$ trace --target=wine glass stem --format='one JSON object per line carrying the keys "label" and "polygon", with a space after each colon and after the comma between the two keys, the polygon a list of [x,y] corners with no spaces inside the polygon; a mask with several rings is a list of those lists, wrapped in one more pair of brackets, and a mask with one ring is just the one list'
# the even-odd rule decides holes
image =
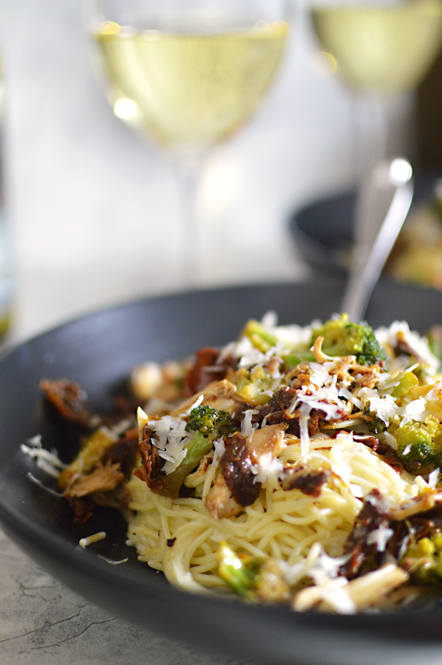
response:
{"label": "wine glass stem", "polygon": [[371,97],[369,101],[372,119],[373,130],[373,134],[375,142],[374,147],[374,158],[372,162],[372,167],[377,162],[388,157],[388,100],[386,100],[381,97]]}
{"label": "wine glass stem", "polygon": [[203,159],[203,155],[199,153],[194,153],[178,156],[175,160],[176,177],[181,203],[182,216],[181,235],[181,243],[182,281],[184,287],[198,287],[201,283],[201,270],[202,266],[201,245],[201,237],[197,205],[197,199]]}
{"label": "wine glass stem", "polygon": [[[353,101],[355,128],[355,150],[354,157],[357,182],[357,195],[353,226],[353,240],[354,246],[367,248],[371,246],[373,230],[370,223],[378,204],[377,191],[369,190],[370,194],[367,198],[367,189],[364,184],[370,176],[372,170],[378,162],[386,158],[387,154],[388,120],[386,102],[382,97],[368,94],[358,94]],[[353,266],[365,260],[365,256],[360,255],[361,248],[358,255],[354,254],[351,259]]]}
{"label": "wine glass stem", "polygon": [[387,157],[388,145],[388,124],[387,101],[380,96],[358,93],[353,98],[354,134],[354,154],[355,172],[359,181],[365,174],[372,169],[377,162]]}

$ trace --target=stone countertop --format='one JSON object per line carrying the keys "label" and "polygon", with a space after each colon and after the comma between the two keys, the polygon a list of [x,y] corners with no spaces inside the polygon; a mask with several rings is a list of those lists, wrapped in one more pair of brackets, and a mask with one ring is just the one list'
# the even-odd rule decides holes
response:
{"label": "stone countertop", "polygon": [[[15,269],[15,322],[9,343],[17,342],[79,314],[137,297],[183,289],[179,268],[180,211],[171,165],[165,156],[143,141],[113,116],[95,78],[89,60],[82,5],[78,0],[0,0],[0,29],[6,85],[5,154],[7,208],[13,230]],[[305,26],[299,25],[279,78],[263,110],[240,135],[214,151],[204,170],[198,202],[202,231],[201,286],[299,279],[310,273],[287,234],[287,219],[292,210],[316,196],[345,188],[352,182],[351,115],[348,97],[336,82],[323,76]],[[151,665],[236,665],[229,657],[207,654],[141,630],[103,612],[65,588],[25,556],[2,534],[0,538],[0,662],[12,665],[82,665],[89,662],[116,665],[141,662]],[[398,110],[396,126],[400,129],[408,121],[408,101]]]}
{"label": "stone countertop", "polygon": [[128,623],[97,608],[60,584],[21,552],[4,534],[0,533],[0,555],[2,563],[0,577],[0,663],[11,665],[84,665],[88,663],[112,665],[128,665],[139,663],[155,665],[240,665],[240,662],[226,656],[210,654],[164,638]]}

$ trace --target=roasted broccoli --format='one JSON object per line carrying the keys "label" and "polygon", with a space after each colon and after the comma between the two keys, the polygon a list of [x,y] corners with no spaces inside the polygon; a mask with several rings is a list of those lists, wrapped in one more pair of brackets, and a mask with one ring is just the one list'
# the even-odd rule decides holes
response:
{"label": "roasted broccoli", "polygon": [[225,541],[221,541],[218,553],[218,572],[220,576],[236,594],[247,597],[253,595],[253,591],[257,574],[263,562],[252,556],[241,557],[233,550],[229,547]]}
{"label": "roasted broccoli", "polygon": [[246,555],[240,556],[222,540],[218,552],[218,572],[220,576],[236,594],[251,600],[258,600],[271,603],[286,602],[289,598],[289,590],[278,562],[274,559],[263,560],[257,557]]}
{"label": "roasted broccoli", "polygon": [[371,327],[366,324],[349,323],[348,315],[344,314],[340,317],[331,319],[312,331],[312,345],[319,336],[324,338],[322,349],[325,354],[332,356],[343,356],[354,355],[360,364],[369,366],[376,363],[385,362],[388,360],[387,351],[379,344]]}
{"label": "roasted broccoli", "polygon": [[276,335],[271,332],[256,320],[253,319],[248,321],[242,333],[242,336],[248,337],[255,348],[264,353],[279,343],[283,347],[281,350],[281,356],[285,366],[289,369],[293,368],[302,362],[310,362],[315,360],[313,353],[308,349],[299,348],[299,344],[295,347],[286,342],[281,342]]}
{"label": "roasted broccoli", "polygon": [[199,433],[205,437],[209,437],[211,441],[215,440],[221,436],[230,436],[237,428],[237,426],[228,413],[222,410],[218,410],[210,407],[201,405],[191,410],[187,425],[187,429]]}
{"label": "roasted broccoli", "polygon": [[237,386],[237,396],[244,400],[249,404],[254,406],[266,404],[270,401],[272,389],[274,382],[274,378],[262,366],[256,366],[252,371],[242,368],[236,372],[235,382]]}
{"label": "roasted broccoli", "polygon": [[396,398],[402,397],[406,395],[413,388],[419,384],[419,379],[413,371],[408,370],[400,374],[397,380],[397,384],[393,388],[391,392],[392,396]]}
{"label": "roasted broccoli", "polygon": [[387,429],[387,425],[384,420],[379,417],[376,413],[367,410],[364,414],[364,418],[367,424],[368,429],[370,433],[374,434],[378,434],[382,432]]}
{"label": "roasted broccoli", "polygon": [[425,474],[429,473],[435,469],[442,466],[442,425],[435,418],[430,416],[424,423],[420,422],[412,421],[398,428],[394,433],[397,441],[397,452],[399,457],[403,462],[408,471],[418,474]]}
{"label": "roasted broccoli", "polygon": [[195,433],[186,447],[186,455],[174,471],[165,476],[164,483],[164,493],[173,498],[177,498],[181,487],[187,477],[197,466],[204,455],[212,450],[213,442],[222,436],[229,436],[239,428],[227,412],[206,406],[199,406],[191,410],[186,429]]}
{"label": "roasted broccoli", "polygon": [[254,346],[262,352],[264,353],[277,344],[277,337],[266,329],[261,323],[254,319],[250,319],[247,323],[242,332],[242,336],[248,337]]}
{"label": "roasted broccoli", "polygon": [[410,575],[411,581],[420,584],[437,584],[442,582],[442,535],[438,530],[429,537],[424,537],[413,543],[409,546],[405,556],[401,559],[400,564]]}

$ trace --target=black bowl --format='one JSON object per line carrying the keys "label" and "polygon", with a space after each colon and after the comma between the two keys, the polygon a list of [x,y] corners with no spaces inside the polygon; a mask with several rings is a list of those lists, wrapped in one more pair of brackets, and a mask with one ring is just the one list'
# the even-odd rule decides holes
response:
{"label": "black bowl", "polygon": [[[306,261],[316,268],[342,272],[347,271],[349,265],[351,248],[353,240],[353,224],[355,212],[357,195],[356,190],[349,190],[312,201],[293,212],[289,219],[288,226],[289,233],[303,257]],[[438,172],[421,172],[417,171],[414,178],[415,182],[413,201],[411,210],[417,210],[422,204],[431,200],[434,195],[434,187],[436,182],[442,175]]]}
{"label": "black bowl", "polygon": [[[300,615],[283,608],[259,607],[214,597],[193,595],[171,587],[162,576],[137,561],[133,550],[125,545],[125,524],[117,514],[102,509],[87,525],[75,526],[63,501],[29,480],[29,471],[48,485],[49,481],[20,450],[20,444],[40,431],[46,446],[56,445],[62,459],[73,456],[72,443],[42,414],[39,379],[65,377],[81,383],[87,391],[94,409],[109,409],[112,395],[135,363],[181,357],[205,345],[220,345],[236,337],[247,317],[260,317],[271,308],[279,312],[280,322],[307,324],[314,318],[326,318],[338,309],[344,282],[337,276],[306,283],[256,286],[197,292],[136,302],[81,318],[24,343],[4,356],[0,362],[0,519],[8,535],[44,568],[87,599],[133,622],[197,646],[230,652],[236,656],[285,665],[296,663],[362,665],[388,661],[400,665],[415,664],[417,656],[437,659],[442,653],[442,612],[439,608],[390,614],[343,616],[308,613]],[[397,318],[408,320],[413,328],[424,330],[442,319],[442,293],[406,287],[385,280],[377,287],[366,317],[372,325],[386,324]],[[80,537],[105,529],[107,538],[85,550],[77,546]],[[112,566],[106,559],[118,560],[128,557],[127,563]]]}

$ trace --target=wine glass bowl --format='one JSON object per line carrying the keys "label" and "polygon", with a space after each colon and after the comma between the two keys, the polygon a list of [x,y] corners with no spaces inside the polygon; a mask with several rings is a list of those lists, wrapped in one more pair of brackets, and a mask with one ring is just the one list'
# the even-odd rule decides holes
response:
{"label": "wine glass bowl", "polygon": [[410,0],[405,2],[364,4],[347,4],[328,6],[313,5],[311,12],[313,26],[317,37],[323,49],[334,58],[338,75],[350,86],[357,89],[382,95],[397,94],[417,86],[428,72],[440,49],[442,38],[442,2],[438,0]]}
{"label": "wine glass bowl", "polygon": [[90,30],[107,87],[109,100],[115,115],[150,138],[172,158],[176,167],[186,221],[182,228],[183,266],[183,281],[188,285],[198,284],[199,236],[195,211],[196,191],[203,159],[215,145],[236,133],[256,110],[271,85],[281,61],[289,30],[287,18],[289,0],[90,0]]}
{"label": "wine glass bowl", "polygon": [[[312,0],[310,7],[310,16],[313,29],[320,46],[334,65],[334,71],[346,85],[351,95],[356,136],[355,172],[360,175],[378,162],[388,156],[389,112],[392,105],[402,94],[416,87],[426,77],[442,46],[442,0],[345,0],[330,3],[325,0]],[[364,141],[361,125],[365,122],[373,128],[368,141]]]}
{"label": "wine glass bowl", "polygon": [[172,150],[193,149],[206,149],[234,133],[253,113],[270,84],[281,58],[287,33],[287,24],[283,21],[256,20],[252,23],[238,17],[232,26],[226,21],[199,20],[193,23],[185,15],[179,22],[174,14],[173,20],[157,19],[128,26],[112,21],[105,21],[94,34],[110,86],[110,99],[116,114],[130,119],[133,124],[150,135],[157,143]]}

